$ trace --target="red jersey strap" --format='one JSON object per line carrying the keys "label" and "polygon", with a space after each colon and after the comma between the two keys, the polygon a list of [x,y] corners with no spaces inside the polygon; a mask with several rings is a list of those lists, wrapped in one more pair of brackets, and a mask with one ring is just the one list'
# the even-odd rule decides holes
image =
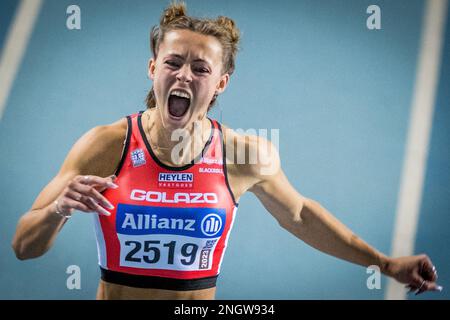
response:
{"label": "red jersey strap", "polygon": [[233,193],[230,186],[228,177],[227,168],[226,148],[224,140],[224,137],[221,124],[217,121],[216,120],[212,120],[215,126],[217,126],[219,132],[218,137],[220,139],[220,143],[216,143],[216,150],[219,145],[222,161],[225,180],[226,185],[232,199],[233,203],[236,207],[238,207],[238,203],[236,201]]}
{"label": "red jersey strap", "polygon": [[[128,153],[130,142],[132,129],[131,116],[126,116],[127,124],[127,130],[125,139],[123,143],[123,148],[120,161],[118,166],[114,174],[117,178],[122,168],[126,158],[127,153]],[[133,115],[137,117],[137,114]]]}

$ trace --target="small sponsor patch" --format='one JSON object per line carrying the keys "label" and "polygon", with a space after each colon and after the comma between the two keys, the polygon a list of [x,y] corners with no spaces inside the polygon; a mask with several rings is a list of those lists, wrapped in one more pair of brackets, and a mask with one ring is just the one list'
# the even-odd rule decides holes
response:
{"label": "small sponsor patch", "polygon": [[214,240],[207,240],[204,247],[201,252],[200,256],[199,269],[208,269],[210,265],[211,251],[212,249],[213,251],[214,246],[217,241],[217,239],[212,239]]}
{"label": "small sponsor patch", "polygon": [[223,160],[221,159],[217,159],[213,158],[203,157],[201,161],[200,162],[200,163],[204,163],[210,165],[214,165],[214,164],[218,165],[222,165],[223,164]]}
{"label": "small sponsor patch", "polygon": [[193,188],[194,184],[194,177],[193,173],[162,173],[160,172],[158,176],[158,186],[161,188]]}
{"label": "small sponsor patch", "polygon": [[219,174],[223,174],[223,169],[221,168],[204,168],[200,167],[199,169],[199,173],[206,173]]}
{"label": "small sponsor patch", "polygon": [[131,158],[133,165],[133,167],[138,167],[143,165],[146,164],[145,155],[144,151],[141,149],[137,149],[131,152]]}

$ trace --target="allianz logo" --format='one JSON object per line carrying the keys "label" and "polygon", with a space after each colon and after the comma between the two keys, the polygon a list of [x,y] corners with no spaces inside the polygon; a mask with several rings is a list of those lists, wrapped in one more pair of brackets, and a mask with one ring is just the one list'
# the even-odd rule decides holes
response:
{"label": "allianz logo", "polygon": [[194,225],[196,220],[192,219],[163,218],[159,218],[157,214],[139,214],[125,213],[125,218],[122,224],[122,229],[143,230],[167,229],[180,230],[191,231],[195,231]]}
{"label": "allianz logo", "polygon": [[[125,213],[125,217],[121,227],[122,229],[143,230],[181,230],[195,232],[195,219],[171,218],[166,218],[160,217],[156,214],[139,214]],[[210,213],[203,218],[200,225],[202,233],[207,236],[214,236],[221,230],[223,222],[221,217],[214,213]]]}
{"label": "allianz logo", "polygon": [[208,203],[212,204],[214,203],[218,203],[218,197],[216,193],[175,193],[171,196],[166,193],[167,192],[148,191],[138,189],[134,189],[131,191],[130,198],[131,200],[140,201],[144,201],[156,203],[191,203],[195,204],[200,203]]}
{"label": "allianz logo", "polygon": [[222,226],[222,220],[220,216],[216,214],[212,213],[207,215],[203,218],[203,219],[201,223],[201,229],[204,235],[213,236],[215,235],[221,230]]}

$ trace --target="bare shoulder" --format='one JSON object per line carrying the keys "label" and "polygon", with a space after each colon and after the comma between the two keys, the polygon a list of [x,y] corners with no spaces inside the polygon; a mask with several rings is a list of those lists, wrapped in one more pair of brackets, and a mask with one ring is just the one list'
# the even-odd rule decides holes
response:
{"label": "bare shoulder", "polygon": [[239,193],[243,193],[251,188],[260,182],[276,178],[280,171],[280,159],[278,151],[275,145],[265,138],[257,135],[247,135],[236,131],[222,124],[226,152],[227,170],[232,179],[237,181]]}
{"label": "bare shoulder", "polygon": [[60,170],[63,171],[74,171],[78,174],[89,174],[101,176],[106,176],[114,173],[120,161],[121,155],[126,137],[127,129],[127,120],[124,118],[110,124],[97,126],[91,129],[82,136],[73,146]]}
{"label": "bare shoulder", "polygon": [[87,132],[73,145],[59,171],[55,177],[43,188],[33,204],[31,210],[40,209],[52,203],[71,180],[78,175],[93,175],[105,177],[115,173],[120,161],[121,156],[127,131],[127,120],[124,118],[114,123],[107,125],[96,126]]}

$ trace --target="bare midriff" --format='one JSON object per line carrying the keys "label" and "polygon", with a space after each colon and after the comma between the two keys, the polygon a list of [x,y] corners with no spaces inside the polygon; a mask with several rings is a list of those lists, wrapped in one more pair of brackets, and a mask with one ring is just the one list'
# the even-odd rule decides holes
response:
{"label": "bare midriff", "polygon": [[206,289],[186,291],[168,290],[145,288],[136,288],[107,282],[100,280],[97,292],[97,300],[126,300],[128,299],[137,300],[212,300],[215,298],[216,287]]}

